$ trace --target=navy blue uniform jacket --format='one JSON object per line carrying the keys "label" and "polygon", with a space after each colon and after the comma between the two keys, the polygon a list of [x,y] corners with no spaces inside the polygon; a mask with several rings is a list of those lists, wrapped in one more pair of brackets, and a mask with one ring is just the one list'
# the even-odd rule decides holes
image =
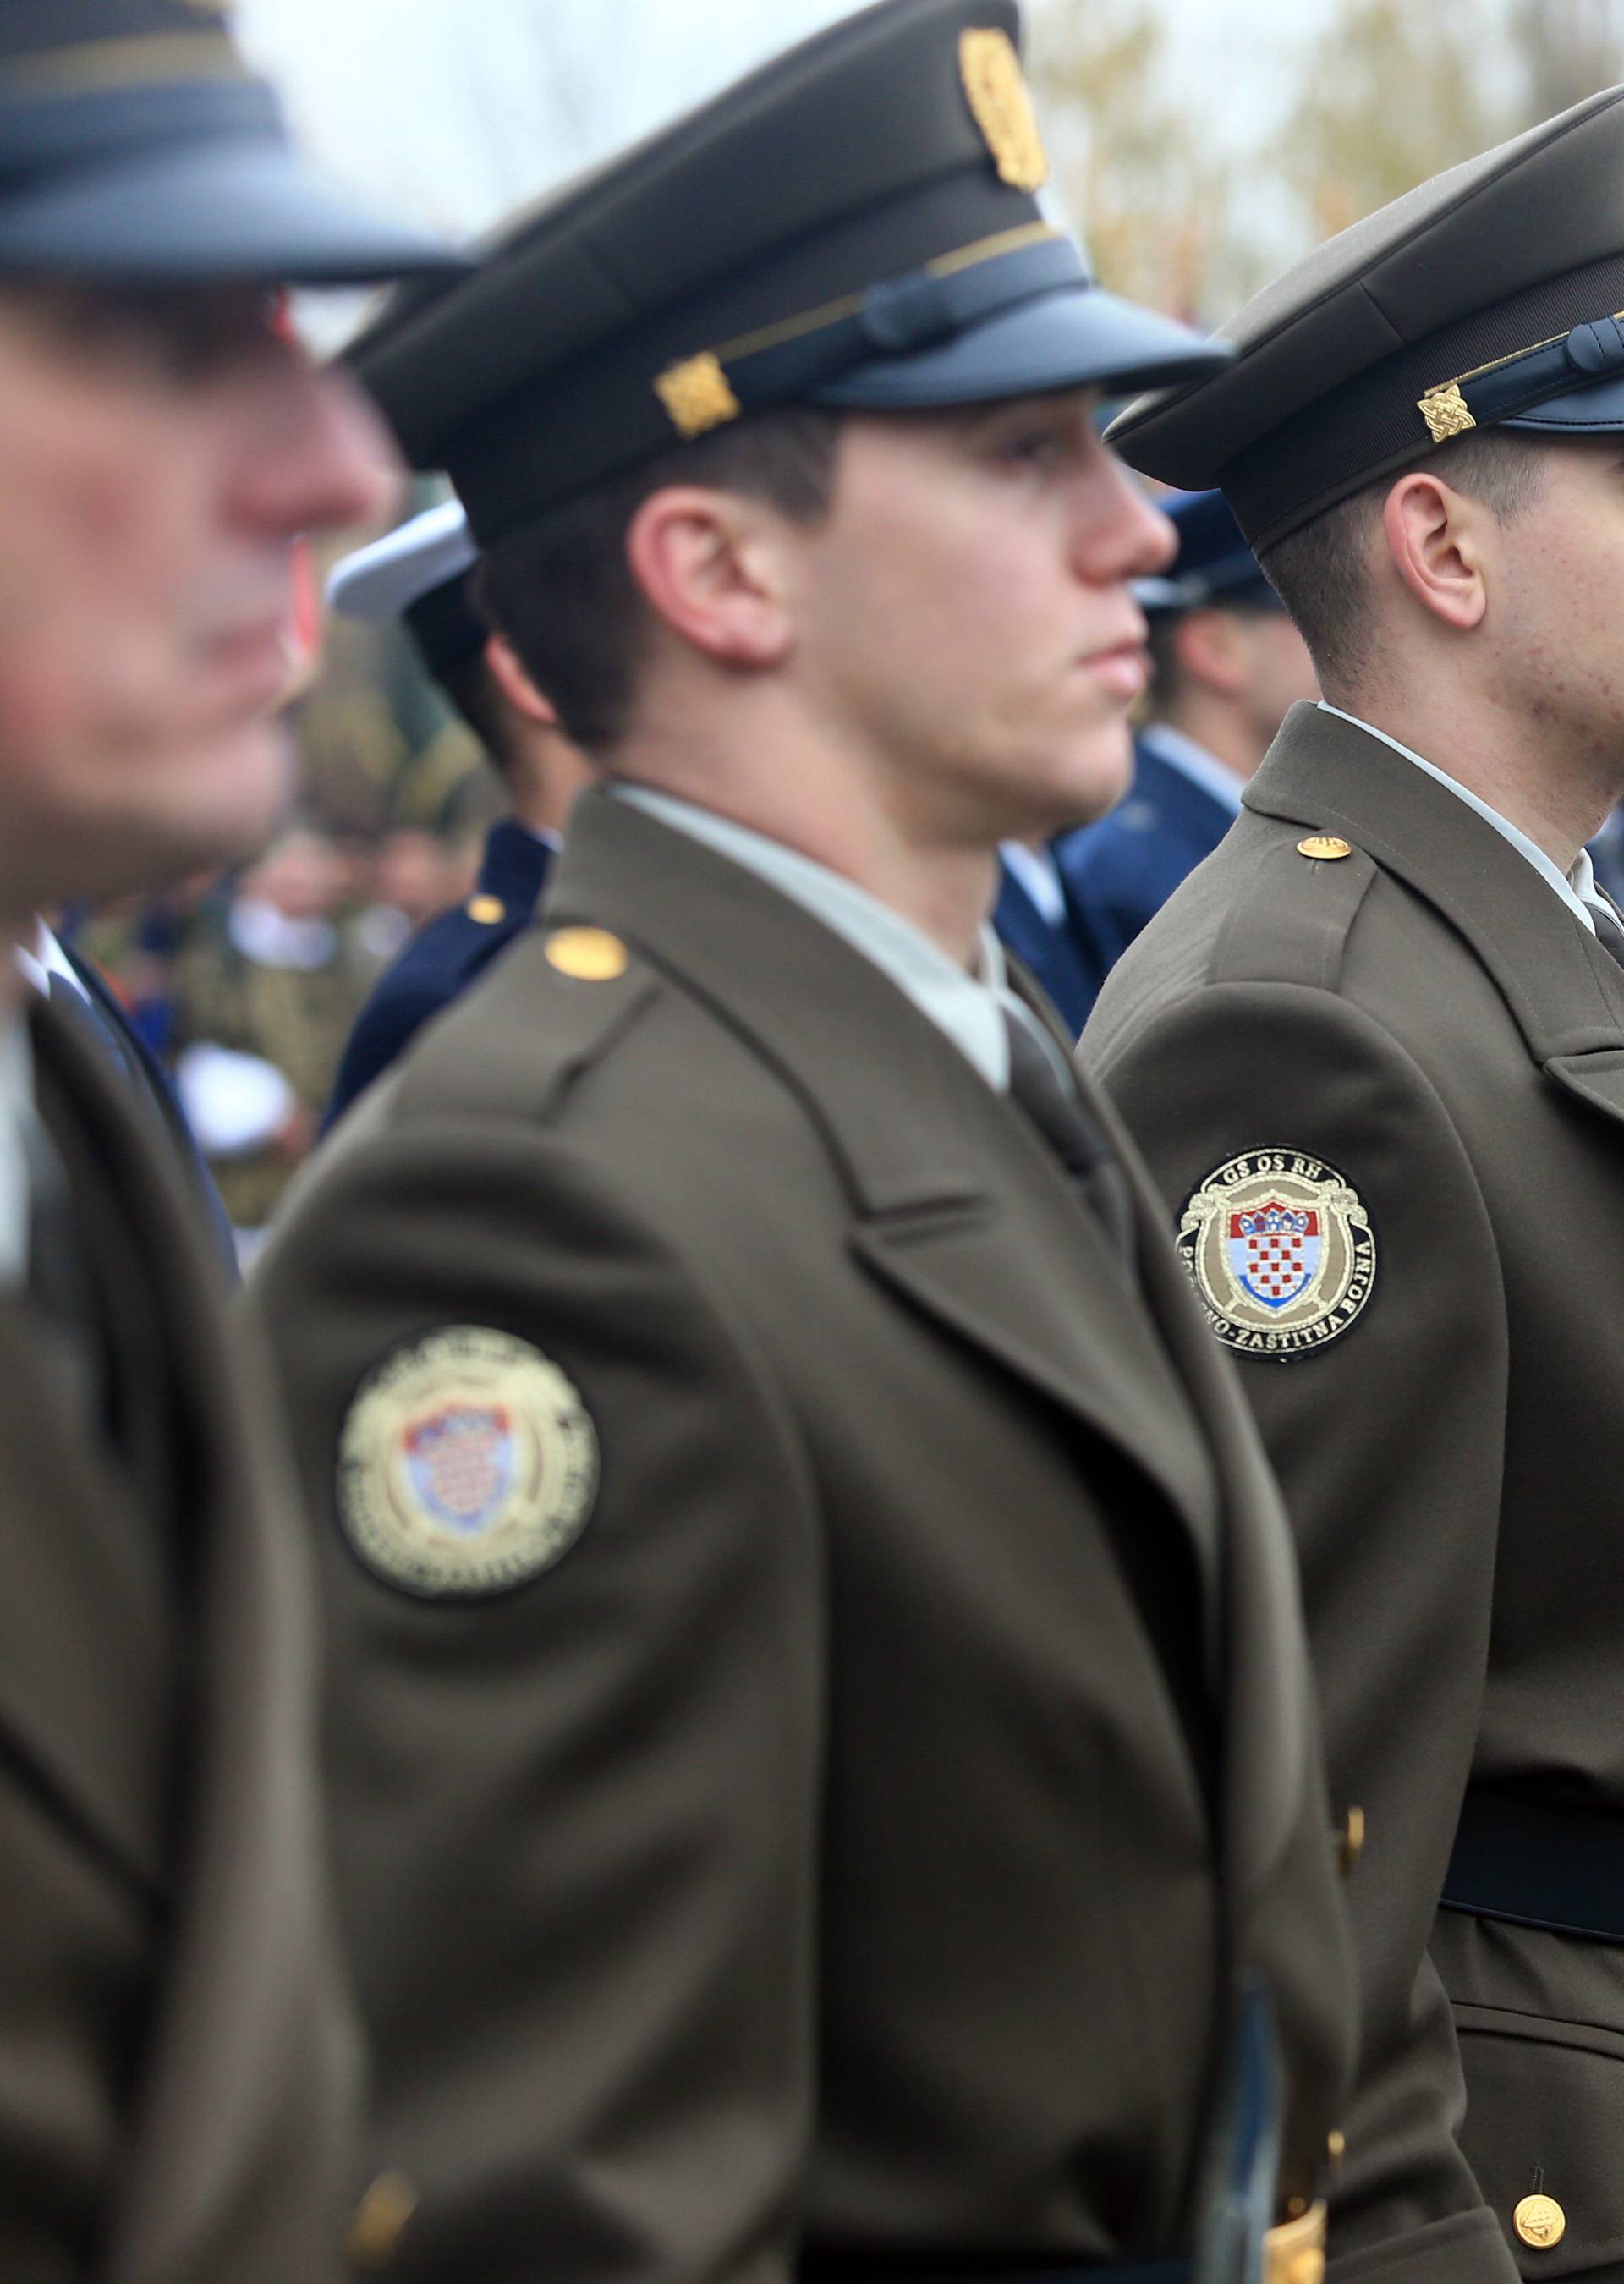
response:
{"label": "navy blue uniform jacket", "polygon": [[[467,902],[430,921],[412,938],[376,984],[357,1019],[344,1053],[323,1126],[325,1132],[360,1094],[395,1060],[425,1022],[460,995],[496,954],[531,922],[550,864],[552,849],[534,833],[511,817],[495,824],[488,835],[475,894]],[[500,917],[479,917],[493,903],[502,905]]]}
{"label": "navy blue uniform jacket", "polygon": [[1132,787],[1121,804],[1098,823],[1063,838],[1054,845],[1064,885],[1082,913],[1101,959],[1101,980],[1191,870],[1215,849],[1234,820],[1234,811],[1157,754],[1143,739],[1136,741],[1136,770]]}

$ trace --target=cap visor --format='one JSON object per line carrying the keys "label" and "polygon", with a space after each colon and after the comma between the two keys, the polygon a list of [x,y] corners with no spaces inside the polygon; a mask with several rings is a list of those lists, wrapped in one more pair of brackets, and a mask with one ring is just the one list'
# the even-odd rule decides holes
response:
{"label": "cap visor", "polygon": [[95,171],[80,171],[59,184],[0,200],[0,273],[47,274],[112,281],[157,284],[230,279],[315,285],[354,284],[468,266],[451,248],[379,220],[317,185],[286,145],[267,137],[217,137]]}
{"label": "cap visor", "polygon": [[1231,348],[1096,287],[1067,287],[1034,298],[929,349],[861,364],[815,393],[819,403],[852,408],[901,409],[970,403],[1092,384],[1113,393],[1206,378],[1232,362]]}
{"label": "cap visor", "polygon": [[1508,429],[1566,434],[1624,431],[1624,379],[1621,376],[1549,399],[1526,411],[1493,425]]}

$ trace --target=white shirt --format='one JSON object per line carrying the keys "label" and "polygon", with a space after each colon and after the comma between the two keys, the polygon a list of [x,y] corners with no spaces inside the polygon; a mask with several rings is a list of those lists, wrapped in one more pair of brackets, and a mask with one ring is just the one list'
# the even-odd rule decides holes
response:
{"label": "white shirt", "polygon": [[43,920],[36,922],[35,947],[32,952],[18,944],[15,953],[16,962],[24,977],[42,996],[49,997],[50,979],[54,974],[61,977],[87,1005],[90,998],[82,981],[69,963],[59,940]]}
{"label": "white shirt", "polygon": [[1394,750],[1450,791],[1487,822],[1529,863],[1591,935],[1597,933],[1591,906],[1616,919],[1620,917],[1596,883],[1589,850],[1581,848],[1570,872],[1565,876],[1549,856],[1523,832],[1464,785],[1376,726],[1321,700],[1320,709],[1357,726]]}
{"label": "white shirt", "polygon": [[1025,891],[1041,916],[1051,927],[1063,924],[1067,917],[1066,896],[1054,856],[1047,848],[1038,850],[1021,841],[1001,842],[999,854],[1007,870]]}
{"label": "white shirt", "polygon": [[1008,1092],[1010,1060],[1005,1010],[1025,1021],[1058,1065],[1064,1062],[1047,1033],[1010,989],[1001,946],[989,927],[982,926],[977,975],[962,967],[912,923],[851,881],[798,851],[688,801],[643,786],[621,783],[611,788],[616,796],[710,847],[768,882],[843,939],[889,978],[956,1046],[997,1093]]}
{"label": "white shirt", "polygon": [[1217,757],[1183,733],[1163,722],[1148,724],[1138,735],[1141,745],[1214,799],[1234,816],[1241,813],[1244,780]]}

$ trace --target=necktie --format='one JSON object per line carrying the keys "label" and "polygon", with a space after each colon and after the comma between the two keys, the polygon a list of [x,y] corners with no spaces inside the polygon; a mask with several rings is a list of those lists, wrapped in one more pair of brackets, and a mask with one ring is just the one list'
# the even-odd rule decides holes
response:
{"label": "necktie", "polygon": [[1057,1049],[1051,1053],[1028,1021],[1006,1007],[1004,1018],[1010,1049],[1010,1096],[1055,1154],[1097,1221],[1131,1280],[1136,1277],[1136,1261],[1131,1201],[1126,1176],[1106,1138],[1084,1103]]}

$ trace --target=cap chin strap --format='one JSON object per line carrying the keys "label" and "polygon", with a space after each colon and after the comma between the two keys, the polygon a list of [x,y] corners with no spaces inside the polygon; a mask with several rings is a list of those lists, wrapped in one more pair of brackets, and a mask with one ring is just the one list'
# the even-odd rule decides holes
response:
{"label": "cap chin strap", "polygon": [[1434,442],[1443,442],[1471,429],[1502,422],[1551,399],[1624,372],[1623,312],[1581,323],[1565,335],[1556,336],[1428,389],[1417,402]]}
{"label": "cap chin strap", "polygon": [[752,410],[807,397],[847,371],[877,356],[900,356],[936,346],[1018,304],[1066,286],[1087,289],[1094,281],[1075,244],[1049,223],[1037,223],[1010,231],[937,258],[924,267],[831,304],[681,360],[657,377],[654,387],[679,433],[691,437]]}

